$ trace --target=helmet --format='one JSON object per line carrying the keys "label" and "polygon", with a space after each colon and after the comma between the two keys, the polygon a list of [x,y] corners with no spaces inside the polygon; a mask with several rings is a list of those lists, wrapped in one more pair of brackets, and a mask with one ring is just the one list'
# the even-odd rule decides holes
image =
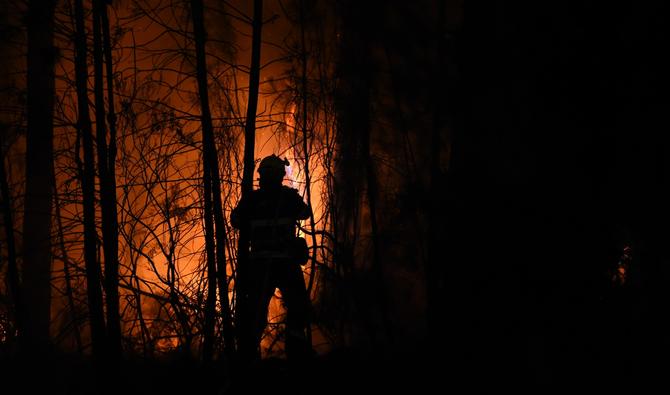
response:
{"label": "helmet", "polygon": [[268,156],[261,160],[258,170],[259,173],[264,172],[268,170],[280,173],[285,174],[285,166],[289,166],[289,163],[287,159],[282,159],[277,156],[273,154]]}

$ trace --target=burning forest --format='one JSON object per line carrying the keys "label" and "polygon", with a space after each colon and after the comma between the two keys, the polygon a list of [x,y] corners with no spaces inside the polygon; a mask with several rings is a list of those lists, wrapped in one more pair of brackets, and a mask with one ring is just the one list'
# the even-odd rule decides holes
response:
{"label": "burning forest", "polygon": [[585,385],[598,390],[662,385],[663,357],[668,351],[670,329],[662,317],[670,299],[668,291],[668,139],[664,135],[668,63],[661,53],[669,37],[666,6],[597,4],[478,4],[458,0],[383,1],[321,0],[3,0],[0,4],[0,185],[0,391],[79,393],[339,393],[352,391],[423,392],[435,387],[477,393],[511,388],[543,393]]}

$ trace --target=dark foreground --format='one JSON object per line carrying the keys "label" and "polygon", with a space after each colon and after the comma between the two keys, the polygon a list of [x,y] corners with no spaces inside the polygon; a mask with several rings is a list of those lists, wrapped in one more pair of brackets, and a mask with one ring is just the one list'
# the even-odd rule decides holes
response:
{"label": "dark foreground", "polygon": [[517,346],[511,338],[510,343],[486,350],[482,348],[465,354],[440,355],[436,349],[424,352],[390,353],[383,357],[370,357],[354,351],[341,351],[318,357],[305,366],[292,366],[282,359],[268,359],[246,372],[227,369],[221,365],[206,367],[194,361],[174,360],[128,360],[124,362],[114,380],[101,376],[91,363],[69,356],[53,356],[37,361],[25,362],[4,360],[0,374],[0,394],[139,394],[145,395],[200,394],[361,394],[506,393],[667,393],[668,385],[667,354],[660,348],[654,352],[633,351],[605,352],[595,344],[564,344],[553,360],[537,357],[538,345],[527,339],[527,346],[510,355],[499,354],[513,349]]}

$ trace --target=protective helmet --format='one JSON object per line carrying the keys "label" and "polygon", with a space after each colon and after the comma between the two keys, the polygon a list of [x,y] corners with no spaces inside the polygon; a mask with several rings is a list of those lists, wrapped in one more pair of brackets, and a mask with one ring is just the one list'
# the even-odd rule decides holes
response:
{"label": "protective helmet", "polygon": [[287,159],[282,159],[277,156],[273,154],[268,156],[261,160],[258,169],[259,174],[268,170],[279,173],[285,174],[285,166],[289,166],[289,163]]}

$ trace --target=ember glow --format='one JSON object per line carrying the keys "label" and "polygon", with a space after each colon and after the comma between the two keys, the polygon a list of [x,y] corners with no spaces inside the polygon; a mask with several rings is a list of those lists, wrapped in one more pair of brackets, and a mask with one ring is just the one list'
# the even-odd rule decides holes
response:
{"label": "ember glow", "polygon": [[632,261],[632,250],[630,246],[625,246],[622,252],[622,255],[620,259],[617,263],[616,267],[612,276],[611,280],[614,286],[625,286],[628,282],[629,271]]}

